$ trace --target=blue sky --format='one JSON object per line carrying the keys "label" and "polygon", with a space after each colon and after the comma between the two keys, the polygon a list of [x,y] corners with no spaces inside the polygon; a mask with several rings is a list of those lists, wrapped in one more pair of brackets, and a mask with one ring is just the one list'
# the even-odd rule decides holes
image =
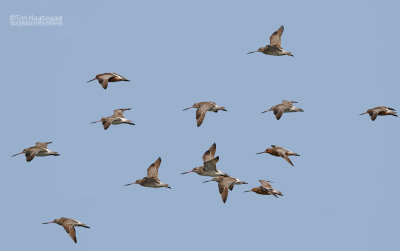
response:
{"label": "blue sky", "polygon": [[[0,61],[3,72],[1,102],[3,120],[0,182],[2,223],[0,250],[120,250],[133,249],[200,250],[221,248],[235,250],[266,248],[273,250],[399,250],[400,203],[397,191],[400,172],[397,162],[399,118],[379,117],[375,122],[359,114],[372,107],[384,105],[400,109],[398,79],[398,60],[400,53],[396,48],[400,43],[398,1],[130,1],[64,1],[9,1],[1,2],[2,54]],[[217,145],[218,168],[249,183],[237,187],[230,193],[226,205],[221,202],[216,183],[201,184],[208,178],[192,174],[182,176],[178,174],[201,165],[202,155],[214,141]],[[34,15],[63,16],[63,27],[14,27],[9,24],[9,15]],[[296,57],[276,57],[246,53],[266,44],[269,37],[281,24],[285,26],[281,44]],[[161,156],[160,178],[171,185],[172,190],[123,185],[145,176],[147,167]],[[36,158],[28,164],[23,157],[9,157],[38,141],[53,141],[49,148],[62,154],[58,157]],[[137,125],[112,126],[106,131],[90,122],[111,114],[115,108],[133,107],[124,115]],[[74,244],[60,226],[40,224],[62,216],[74,218],[88,224],[92,229],[77,228],[78,244]],[[208,113],[202,126],[195,127],[195,110],[181,111],[198,101],[214,101],[227,108],[228,112]],[[260,113],[283,99],[296,100],[305,113],[285,114],[278,122],[271,113]],[[273,180],[275,187],[285,193],[280,199],[242,192],[258,185],[258,179]],[[280,158],[267,155],[254,155],[273,143],[299,153],[301,157],[292,157],[294,168]],[[104,91],[97,82],[85,83],[97,74],[115,71],[132,82],[112,83]]]}

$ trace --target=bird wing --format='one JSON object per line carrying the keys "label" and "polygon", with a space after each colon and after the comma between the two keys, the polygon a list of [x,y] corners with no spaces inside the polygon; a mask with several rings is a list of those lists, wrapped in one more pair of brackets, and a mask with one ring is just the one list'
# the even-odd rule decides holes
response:
{"label": "bird wing", "polygon": [[103,74],[98,77],[98,80],[101,85],[104,89],[107,89],[108,85],[108,81],[112,76],[113,78],[113,74],[107,73],[105,74]]}
{"label": "bird wing", "polygon": [[268,190],[272,189],[272,187],[270,183],[268,181],[264,180],[259,180],[259,182],[260,182],[262,187]]}
{"label": "bird wing", "polygon": [[35,146],[39,148],[43,148],[47,149],[48,144],[53,143],[51,142],[37,142],[36,141]]}
{"label": "bird wing", "polygon": [[282,117],[284,109],[283,107],[275,107],[273,111],[276,118],[278,120]]}
{"label": "bird wing", "polygon": [[370,114],[369,114],[372,121],[374,121],[377,117],[380,111],[374,109]]}
{"label": "bird wing", "polygon": [[204,163],[204,170],[211,171],[217,171],[216,164],[219,160],[219,156],[218,156],[214,158],[205,162]]}
{"label": "bird wing", "polygon": [[281,44],[281,37],[284,30],[284,28],[282,25],[280,28],[273,33],[270,37],[270,46],[275,46],[279,48],[280,49],[282,49]]}
{"label": "bird wing", "polygon": [[77,243],[76,234],[76,232],[73,226],[74,225],[68,224],[67,225],[63,225],[63,226],[65,230],[70,236],[75,243]]}
{"label": "bird wing", "polygon": [[161,163],[161,158],[159,157],[155,162],[151,164],[147,170],[147,177],[149,178],[153,178],[158,179],[158,169]]}
{"label": "bird wing", "polygon": [[202,124],[205,117],[206,113],[213,105],[209,103],[205,103],[200,106],[199,107],[196,112],[196,116],[197,124],[198,127]]}
{"label": "bird wing", "polygon": [[292,105],[294,103],[298,103],[295,101],[282,100],[282,104],[288,104]]}
{"label": "bird wing", "polygon": [[107,130],[112,123],[113,122],[113,118],[111,117],[105,117],[107,118],[102,118],[101,120],[105,131],[106,130]]}
{"label": "bird wing", "polygon": [[218,182],[219,191],[221,195],[221,197],[224,203],[226,202],[228,195],[228,190],[233,184],[233,180],[227,177],[225,177]]}
{"label": "bird wing", "polygon": [[289,158],[286,153],[286,150],[282,148],[276,150],[281,157],[283,158],[293,166],[294,166],[292,162]]}
{"label": "bird wing", "polygon": [[30,162],[41,150],[40,148],[32,147],[34,148],[29,148],[25,153],[27,163],[28,162]]}
{"label": "bird wing", "polygon": [[121,108],[123,109],[118,109],[114,110],[114,115],[113,113],[112,117],[119,118],[123,118],[124,116],[124,112],[128,110],[131,110],[131,108]]}
{"label": "bird wing", "polygon": [[213,159],[216,152],[216,143],[215,143],[209,148],[210,149],[206,151],[203,156],[203,162],[206,162]]}

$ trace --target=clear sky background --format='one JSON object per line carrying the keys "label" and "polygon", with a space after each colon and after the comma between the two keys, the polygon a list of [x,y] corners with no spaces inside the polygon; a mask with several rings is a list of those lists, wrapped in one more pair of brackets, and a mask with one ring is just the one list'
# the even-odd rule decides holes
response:
{"label": "clear sky background", "polygon": [[[1,195],[1,250],[193,250],[336,250],[400,250],[400,217],[398,148],[400,119],[391,116],[379,117],[373,123],[367,115],[358,116],[369,108],[384,105],[400,109],[399,92],[399,1],[198,1],[8,1],[0,3],[2,39],[1,53],[2,85],[0,100],[2,110],[0,191]],[[215,141],[217,145],[218,168],[250,184],[238,186],[230,193],[226,204],[222,203],[216,183],[201,183],[209,178],[193,174],[179,175],[202,164],[202,155]],[[15,27],[9,25],[9,15],[63,15],[63,27]],[[285,26],[281,44],[296,57],[277,57],[246,53],[267,44],[269,37],[281,24]],[[163,160],[159,171],[161,180],[170,184],[172,190],[123,185],[146,175],[146,168],[160,156]],[[36,158],[28,164],[23,156],[9,157],[38,141],[53,141],[49,148],[62,154],[58,157]],[[202,126],[197,129],[194,110],[181,111],[198,101],[213,101],[227,108],[228,112],[208,113]],[[63,216],[77,219],[89,225],[92,229],[77,228],[78,245],[74,243],[61,226],[40,224]],[[124,115],[136,123],[135,127],[127,125],[112,126],[105,132],[101,125],[89,123],[112,114],[113,109],[131,107]],[[278,122],[272,113],[260,113],[283,99],[295,100],[305,113],[284,114]],[[282,159],[268,155],[254,155],[273,144],[279,145],[298,153],[301,157],[292,157],[294,168]],[[272,180],[275,187],[285,194],[279,198],[242,192],[258,185],[258,179]],[[85,83],[96,75],[105,72],[117,72],[132,82],[110,83],[106,91],[97,82]]]}

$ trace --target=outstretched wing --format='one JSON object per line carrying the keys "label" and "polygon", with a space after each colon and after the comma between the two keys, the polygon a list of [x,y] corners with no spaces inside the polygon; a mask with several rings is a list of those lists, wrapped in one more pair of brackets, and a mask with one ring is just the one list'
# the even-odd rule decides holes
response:
{"label": "outstretched wing", "polygon": [[155,162],[151,164],[147,170],[147,177],[149,178],[153,178],[158,179],[158,169],[161,163],[161,158],[159,157]]}
{"label": "outstretched wing", "polygon": [[111,116],[117,118],[117,117],[119,118],[123,118],[124,116],[124,112],[128,110],[131,110],[131,108],[121,108],[123,109],[118,109],[114,110],[114,114]]}
{"label": "outstretched wing", "polygon": [[280,149],[278,149],[276,150],[281,157],[283,158],[293,166],[294,166],[292,162],[289,158],[286,153],[286,150],[282,148]]}
{"label": "outstretched wing", "polygon": [[284,109],[282,108],[284,107],[275,107],[273,111],[276,118],[278,120],[282,117]]}
{"label": "outstretched wing", "polygon": [[259,180],[259,183],[260,181],[262,187],[268,190],[273,189],[271,185],[268,181],[264,180]]}
{"label": "outstretched wing", "polygon": [[47,149],[48,144],[50,144],[53,142],[37,142],[36,141],[35,146],[39,148],[43,148]]}
{"label": "outstretched wing", "polygon": [[213,159],[215,155],[216,151],[216,143],[215,143],[209,148],[210,149],[206,151],[203,156],[203,162],[206,162]]}
{"label": "outstretched wing", "polygon": [[32,148],[28,149],[25,153],[27,163],[28,162],[29,162],[42,150],[39,148],[33,147],[35,148]]}
{"label": "outstretched wing", "polygon": [[76,232],[73,226],[69,224],[67,225],[65,225],[63,226],[65,230],[70,236],[75,243],[77,243],[76,234]]}
{"label": "outstretched wing", "polygon": [[105,117],[107,118],[102,118],[101,120],[105,131],[106,130],[107,130],[112,123],[113,122],[113,118],[111,117]]}
{"label": "outstretched wing", "polygon": [[112,76],[113,78],[113,74],[108,73],[104,73],[106,74],[103,74],[99,76],[98,77],[98,81],[103,88],[106,89],[107,89],[108,85],[108,81]]}
{"label": "outstretched wing", "polygon": [[284,27],[282,26],[270,36],[270,46],[276,46],[281,49],[282,49],[281,44],[281,37],[284,30]]}
{"label": "outstretched wing", "polygon": [[201,105],[200,106],[197,110],[196,113],[197,126],[199,127],[202,124],[205,117],[206,113],[213,105],[210,103],[205,103]]}
{"label": "outstretched wing", "polygon": [[377,117],[379,113],[379,112],[380,111],[374,110],[369,114],[372,121],[374,121]]}
{"label": "outstretched wing", "polygon": [[208,161],[204,162],[204,170],[209,171],[217,171],[216,164],[219,160],[219,156],[216,157]]}

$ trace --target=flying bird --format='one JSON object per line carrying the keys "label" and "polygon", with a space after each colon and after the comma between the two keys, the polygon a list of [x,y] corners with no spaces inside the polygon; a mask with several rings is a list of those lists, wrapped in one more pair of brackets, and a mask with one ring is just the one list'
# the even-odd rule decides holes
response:
{"label": "flying bird", "polygon": [[368,109],[367,112],[365,112],[359,115],[367,114],[368,113],[372,121],[374,121],[377,117],[378,116],[382,116],[391,115],[397,117],[398,117],[397,113],[396,113],[395,109],[389,107],[383,106],[379,106],[371,109]]}
{"label": "flying bird", "polygon": [[193,108],[197,108],[196,114],[197,126],[198,127],[202,124],[205,117],[207,111],[211,111],[217,113],[219,110],[226,111],[225,107],[219,106],[215,103],[213,102],[198,102],[200,103],[195,103],[193,106],[183,109],[183,111]]}
{"label": "flying bird", "polygon": [[304,110],[300,108],[295,107],[293,104],[299,102],[293,101],[282,100],[282,103],[277,105],[273,106],[267,110],[262,112],[263,113],[270,112],[268,111],[273,111],[274,114],[277,120],[279,120],[283,114],[283,113],[294,112],[304,112]]}
{"label": "flying bird", "polygon": [[127,81],[131,81],[116,73],[102,73],[104,74],[99,74],[93,79],[86,82],[88,83],[97,79],[100,85],[105,89],[107,89],[108,85],[108,82],[112,82]]}
{"label": "flying bird", "polygon": [[83,227],[86,228],[90,228],[90,227],[79,221],[73,219],[63,217],[54,220],[50,222],[41,223],[44,224],[46,224],[55,223],[59,225],[64,227],[65,230],[70,236],[75,243],[77,243],[76,232],[74,227],[77,226]]}
{"label": "flying bird", "polygon": [[252,190],[244,191],[245,192],[254,192],[258,194],[265,195],[272,195],[276,197],[276,198],[280,198],[277,196],[283,196],[282,192],[275,189],[271,186],[270,182],[272,182],[273,181],[260,180],[259,181],[261,184],[261,186],[250,189]]}
{"label": "flying bird", "polygon": [[131,110],[131,108],[126,108],[122,109],[118,109],[114,110],[114,114],[112,116],[108,117],[104,117],[97,121],[91,122],[92,124],[95,123],[102,122],[105,131],[106,130],[107,130],[111,124],[115,124],[115,125],[119,124],[123,124],[123,123],[131,125],[135,125],[132,121],[125,118],[124,116],[124,112],[128,110]]}
{"label": "flying bird", "polygon": [[23,151],[19,153],[12,155],[11,157],[17,156],[17,155],[25,153],[27,163],[28,162],[29,162],[36,156],[40,156],[40,157],[44,156],[48,156],[52,155],[55,156],[59,156],[60,154],[51,150],[47,149],[47,145],[53,143],[51,142],[36,142],[35,146],[30,147],[23,149]]}
{"label": "flying bird", "polygon": [[257,154],[268,153],[274,156],[281,157],[283,158],[293,166],[294,166],[292,162],[289,158],[288,156],[300,156],[300,155],[291,151],[285,149],[279,146],[273,145],[270,146],[273,148],[267,148],[265,151],[257,153]]}
{"label": "flying bird", "polygon": [[192,171],[185,172],[180,174],[185,174],[193,172],[199,174],[197,175],[214,177],[219,176],[229,176],[228,174],[224,173],[217,169],[216,165],[219,160],[219,156],[215,157],[214,158],[216,151],[216,143],[215,143],[204,153],[203,158],[203,166],[193,168]]}
{"label": "flying bird", "polygon": [[138,184],[145,187],[149,187],[156,188],[165,187],[171,189],[171,187],[167,184],[165,184],[159,180],[158,175],[158,170],[160,166],[161,162],[161,158],[159,157],[155,162],[151,164],[147,170],[147,176],[141,179],[136,180],[135,182],[124,185],[126,186],[134,184]]}
{"label": "flying bird", "polygon": [[281,37],[284,30],[284,26],[282,26],[270,36],[270,44],[265,46],[266,47],[261,47],[256,51],[249,52],[246,54],[249,54],[257,52],[261,52],[264,54],[276,56],[281,56],[286,55],[294,57],[292,53],[284,50],[281,46]]}
{"label": "flying bird", "polygon": [[212,181],[216,181],[218,184],[219,192],[221,196],[223,203],[225,203],[227,199],[228,195],[228,189],[232,191],[234,187],[234,185],[247,184],[249,183],[240,180],[236,178],[224,176],[217,176],[219,177],[214,177],[213,179],[206,181],[202,182],[204,183]]}

